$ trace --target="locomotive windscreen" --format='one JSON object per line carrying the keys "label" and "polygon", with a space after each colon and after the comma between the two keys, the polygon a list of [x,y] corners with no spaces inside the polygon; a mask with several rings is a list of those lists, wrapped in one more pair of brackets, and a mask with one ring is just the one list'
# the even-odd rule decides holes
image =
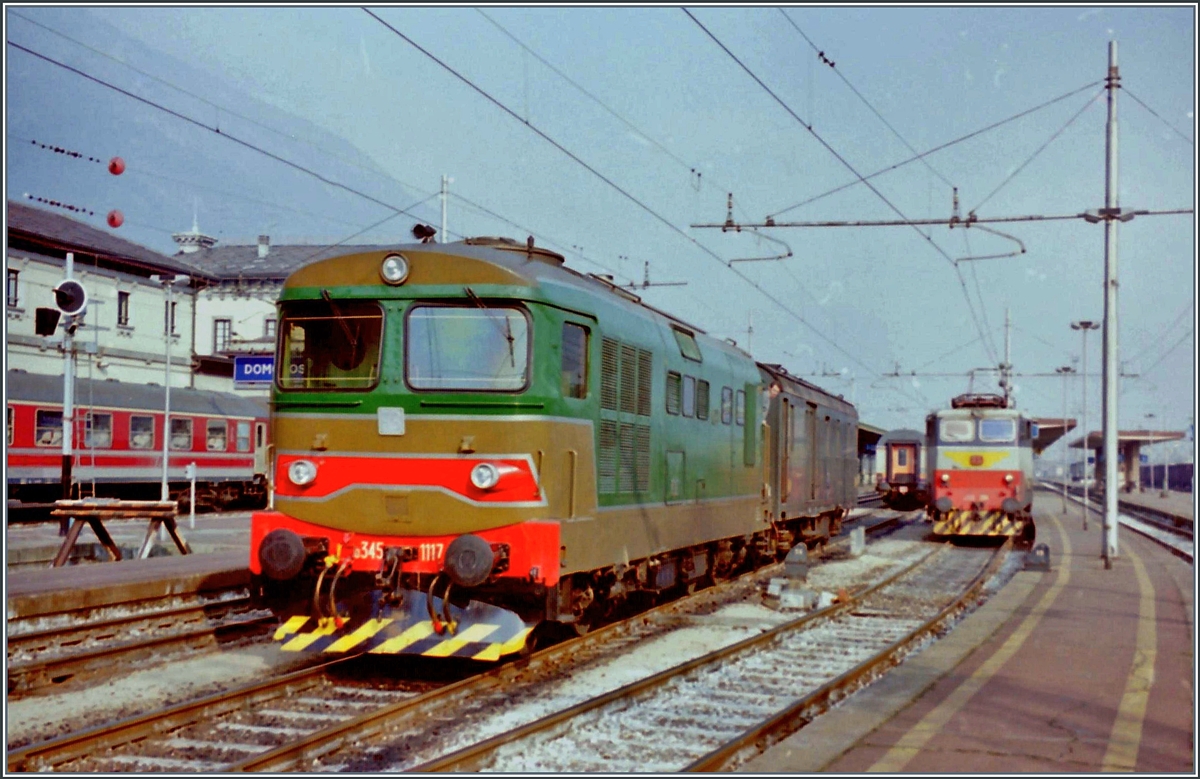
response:
{"label": "locomotive windscreen", "polygon": [[529,326],[525,313],[517,308],[490,307],[416,306],[409,312],[406,330],[406,374],[409,385],[416,390],[519,391],[528,386]]}
{"label": "locomotive windscreen", "polygon": [[383,313],[379,305],[370,301],[291,301],[282,303],[280,354],[277,359],[277,384],[283,390],[364,390],[374,386],[378,379]]}

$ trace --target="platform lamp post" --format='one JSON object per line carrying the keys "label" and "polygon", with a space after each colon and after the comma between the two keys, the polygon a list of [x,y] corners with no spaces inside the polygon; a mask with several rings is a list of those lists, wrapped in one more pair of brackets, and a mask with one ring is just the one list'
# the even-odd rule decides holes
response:
{"label": "platform lamp post", "polygon": [[165,368],[164,391],[165,391],[161,478],[161,501],[169,500],[168,470],[169,462],[170,414],[171,359],[172,338],[174,334],[173,297],[174,284],[191,280],[186,276],[161,276],[156,274],[151,276],[149,280],[163,285],[166,292],[166,300],[164,316]]}
{"label": "platform lamp post", "polygon": [[1082,419],[1084,459],[1083,466],[1083,486],[1084,492],[1083,529],[1088,530],[1088,515],[1090,508],[1088,493],[1088,459],[1090,451],[1088,444],[1089,433],[1087,419],[1087,334],[1089,330],[1095,330],[1100,328],[1100,323],[1088,320],[1084,320],[1071,323],[1071,329],[1082,331],[1082,369],[1083,401]]}
{"label": "platform lamp post", "polygon": [[1075,372],[1073,366],[1060,366],[1055,369],[1057,373],[1063,376],[1063,419],[1062,423],[1064,428],[1062,460],[1063,464],[1062,487],[1062,513],[1067,514],[1067,484],[1069,477],[1068,448],[1066,436],[1067,420],[1067,379],[1069,375]]}

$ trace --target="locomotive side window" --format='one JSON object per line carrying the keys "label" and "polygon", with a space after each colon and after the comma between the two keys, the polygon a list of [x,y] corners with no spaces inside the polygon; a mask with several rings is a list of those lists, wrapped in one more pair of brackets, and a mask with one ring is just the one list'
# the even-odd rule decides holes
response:
{"label": "locomotive side window", "polygon": [[88,413],[85,418],[85,424],[84,447],[89,448],[110,448],[112,444],[112,415],[105,413]]}
{"label": "locomotive side window", "polygon": [[418,390],[491,391],[522,391],[528,384],[530,321],[521,310],[509,307],[457,307],[414,306],[407,316],[406,374],[409,386]]}
{"label": "locomotive side window", "polygon": [[[276,382],[281,390],[368,390],[378,382],[383,325],[383,314],[378,304],[361,301],[288,301],[281,304],[282,320],[280,327],[282,334],[277,361]],[[452,334],[446,341],[457,348],[466,349],[468,344]]]}
{"label": "locomotive side window", "polygon": [[969,442],[974,440],[974,421],[965,419],[942,419],[939,426],[939,437],[942,442]]}
{"label": "locomotive side window", "polygon": [[582,326],[568,322],[563,324],[562,339],[562,355],[561,388],[563,397],[583,399],[587,394],[587,380],[588,330]]}
{"label": "locomotive side window", "polygon": [[695,340],[694,334],[673,326],[672,330],[683,357],[696,362],[702,362],[702,355]]}
{"label": "locomotive side window", "polygon": [[695,414],[696,398],[696,379],[691,376],[683,376],[682,411],[683,416],[692,418]]}
{"label": "locomotive side window", "polygon": [[227,423],[222,420],[208,420],[207,425],[206,446],[208,451],[225,451],[227,448]]}
{"label": "locomotive side window", "polygon": [[130,449],[154,449],[154,420],[152,416],[146,415],[130,415]]}
{"label": "locomotive side window", "polygon": [[721,420],[723,424],[728,425],[732,424],[733,412],[733,390],[729,387],[723,387],[721,398]]}
{"label": "locomotive side window", "polygon": [[238,421],[236,424],[236,447],[238,452],[250,452],[250,422],[246,421]]}
{"label": "locomotive side window", "polygon": [[682,379],[681,374],[670,370],[667,375],[666,386],[666,409],[668,414],[677,415],[680,413],[682,402]]}
{"label": "locomotive side window", "polygon": [[192,420],[189,419],[171,418],[169,445],[171,450],[190,450],[192,447]]}
{"label": "locomotive side window", "polygon": [[35,443],[39,446],[62,446],[62,411],[37,410],[35,417]]}
{"label": "locomotive side window", "polygon": [[709,418],[709,402],[710,386],[708,381],[698,379],[696,391],[696,416],[698,419],[705,420]]}
{"label": "locomotive side window", "polygon": [[1011,442],[1016,440],[1016,424],[1014,419],[981,419],[979,425],[979,436],[981,441],[990,442]]}
{"label": "locomotive side window", "polygon": [[744,390],[738,390],[737,393],[735,408],[736,412],[736,425],[741,426],[745,425],[747,395]]}

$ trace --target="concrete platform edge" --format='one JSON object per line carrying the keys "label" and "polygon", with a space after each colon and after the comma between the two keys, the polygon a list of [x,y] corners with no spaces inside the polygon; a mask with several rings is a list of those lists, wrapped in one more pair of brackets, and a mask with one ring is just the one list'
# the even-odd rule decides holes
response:
{"label": "concrete platform edge", "polygon": [[250,579],[249,569],[242,568],[211,572],[174,579],[129,582],[103,588],[64,590],[8,596],[7,619],[21,619],[70,611],[119,605],[173,595],[184,595],[246,586]]}
{"label": "concrete platform edge", "polygon": [[957,625],[948,635],[898,666],[876,682],[755,758],[740,766],[736,771],[750,773],[811,773],[821,771],[923,694],[1002,627],[1015,611],[1024,603],[1047,572],[1022,572],[1017,573],[999,593]]}

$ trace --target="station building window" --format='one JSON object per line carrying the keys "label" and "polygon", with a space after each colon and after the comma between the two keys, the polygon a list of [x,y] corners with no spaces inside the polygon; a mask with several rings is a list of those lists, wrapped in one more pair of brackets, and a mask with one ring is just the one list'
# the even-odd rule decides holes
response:
{"label": "station building window", "polygon": [[7,280],[6,295],[7,307],[14,308],[19,306],[19,271],[15,269],[7,269]]}
{"label": "station building window", "polygon": [[130,318],[129,306],[130,300],[130,292],[118,291],[117,296],[117,325],[128,327]]}
{"label": "station building window", "polygon": [[225,352],[229,349],[232,335],[232,320],[228,319],[214,319],[214,328],[213,353]]}
{"label": "station building window", "polygon": [[130,449],[147,450],[154,448],[154,417],[147,415],[130,415]]}
{"label": "station building window", "polygon": [[62,446],[62,410],[36,410],[35,415],[35,442],[37,446]]}
{"label": "station building window", "polygon": [[113,418],[111,413],[87,413],[85,421],[84,447],[89,448],[110,448],[112,444],[112,430]]}
{"label": "station building window", "polygon": [[169,445],[171,450],[182,450],[184,451],[192,449],[192,420],[188,419],[172,418],[170,426],[170,434]]}
{"label": "station building window", "polygon": [[276,337],[277,329],[277,319],[273,317],[269,317],[264,319],[264,338],[270,338],[272,339]]}

